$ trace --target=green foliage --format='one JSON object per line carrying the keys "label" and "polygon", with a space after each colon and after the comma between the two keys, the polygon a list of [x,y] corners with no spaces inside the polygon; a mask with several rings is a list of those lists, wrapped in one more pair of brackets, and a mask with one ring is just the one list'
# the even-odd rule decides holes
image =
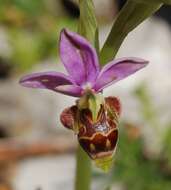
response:
{"label": "green foliage", "polygon": [[159,126],[158,113],[156,113],[156,111],[154,107],[152,100],[151,102],[151,97],[149,96],[148,91],[144,83],[143,85],[141,85],[135,90],[134,95],[136,96],[140,103],[141,107],[141,111],[143,119],[149,123],[152,127],[158,128]]}
{"label": "green foliage", "polygon": [[171,0],[163,0],[162,2],[165,4],[169,4],[170,5],[171,4]]}
{"label": "green foliage", "polygon": [[[153,155],[149,155],[145,150],[143,139],[140,132],[141,129],[135,126],[131,126],[131,128],[123,123],[120,130],[120,139],[118,147],[118,152],[116,156],[117,159],[114,167],[112,181],[119,181],[123,183],[128,189],[135,190],[163,190],[161,189],[169,190],[171,186],[171,180],[170,182],[171,174],[171,142],[170,138],[171,132],[171,126],[169,126],[165,136],[161,136],[160,138],[163,139],[163,149],[162,154],[157,157],[153,157]],[[141,112],[144,119],[150,126],[157,130],[157,127],[160,123],[160,118],[154,109],[153,103],[146,89],[145,85],[141,85],[135,92],[136,96],[140,102],[141,108]],[[134,135],[138,129],[140,135]]]}
{"label": "green foliage", "polygon": [[30,32],[26,30],[18,30],[14,29],[16,30],[12,30],[9,32],[10,40],[10,44],[12,47],[12,52],[11,61],[17,69],[23,71],[31,68],[35,63],[39,63],[41,60],[45,59],[50,56],[56,56],[57,48],[56,31],[55,34],[52,30],[52,32],[43,33],[36,31],[38,32]]}
{"label": "green foliage", "polygon": [[169,168],[171,168],[171,122],[167,127],[167,129],[163,139],[163,148],[164,146],[163,151],[164,156],[165,160],[169,163],[167,163]]}
{"label": "green foliage", "polygon": [[37,37],[32,35],[25,31],[19,31],[22,33],[16,32],[12,32],[11,35],[11,44],[13,48],[13,53],[11,58],[16,67],[21,68],[19,69],[24,70],[28,69],[36,62],[40,59],[39,49],[40,41]]}
{"label": "green foliage", "polygon": [[[166,126],[162,127],[167,129],[164,136],[160,136],[162,144],[162,149],[161,153],[157,155],[149,154],[144,145],[144,139],[141,133],[141,128],[129,123],[129,121],[124,121],[119,127],[119,141],[114,159],[114,166],[111,172],[107,175],[96,173],[95,172],[94,179],[98,181],[103,181],[102,185],[107,187],[111,187],[119,182],[127,189],[136,190],[170,190],[171,184],[171,136],[171,122]],[[160,124],[160,115],[156,111],[154,107],[154,103],[147,90],[145,84],[138,86],[134,93],[135,97],[139,102],[141,109],[140,113],[145,122],[149,124],[147,125],[155,130],[157,130],[157,127],[161,127]]]}
{"label": "green foliage", "polygon": [[35,0],[37,1],[33,0],[13,0],[9,3],[13,3],[17,8],[30,15],[30,16],[34,16],[39,14],[43,12],[44,9],[45,11],[45,7],[44,2],[43,0]]}
{"label": "green foliage", "polygon": [[104,189],[106,190],[111,190],[111,187],[107,187],[107,188]]}
{"label": "green foliage", "polygon": [[80,18],[78,28],[78,32],[85,37],[95,46],[97,51],[99,51],[99,47],[98,32],[98,28],[96,19],[94,11],[94,7],[93,2],[92,0],[79,0],[80,8]]}
{"label": "green foliage", "polygon": [[120,139],[118,147],[118,152],[116,157],[117,159],[115,165],[112,179],[115,181],[119,181],[123,183],[128,189],[135,190],[145,190],[143,189],[150,190],[163,190],[161,189],[169,190],[171,186],[171,182],[170,180],[163,171],[161,165],[160,159],[158,158],[152,159],[148,158],[148,155],[144,155],[144,148],[142,138],[134,139],[130,139],[130,138],[126,133],[126,131],[130,129],[122,128],[121,134],[120,135]]}
{"label": "green foliage", "polygon": [[7,35],[9,39],[9,45],[11,46],[12,52],[8,58],[15,71],[24,71],[29,69],[36,64],[41,62],[42,60],[47,59],[52,57],[56,58],[58,54],[57,47],[57,39],[60,33],[61,29],[67,26],[73,30],[76,24],[76,20],[68,18],[67,16],[57,17],[56,14],[47,7],[48,3],[47,2],[45,6],[45,0],[7,0],[0,4],[0,20],[1,24],[5,29],[7,31]]}
{"label": "green foliage", "polygon": [[134,29],[146,19],[159,9],[161,7],[162,3],[155,3],[149,4],[142,2],[132,0],[128,0],[125,5],[122,9],[113,25],[113,26],[109,35],[101,51],[100,56],[101,64],[105,64],[109,61],[113,59],[116,55],[120,47],[124,40],[130,32]]}

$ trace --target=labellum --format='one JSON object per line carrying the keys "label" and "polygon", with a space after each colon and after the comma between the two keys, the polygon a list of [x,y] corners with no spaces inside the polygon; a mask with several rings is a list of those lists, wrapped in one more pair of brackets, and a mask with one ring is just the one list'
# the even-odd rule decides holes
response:
{"label": "labellum", "polygon": [[96,166],[100,168],[105,171],[107,171],[111,168],[113,159],[113,155],[115,151],[118,139],[118,119],[120,115],[120,110],[121,108],[119,100],[115,97],[111,97],[103,98],[102,94],[94,94],[88,91],[81,99],[77,100],[76,105],[73,106],[64,110],[61,115],[61,121],[65,127],[74,131],[78,137],[78,141],[81,146],[91,159],[95,161]]}

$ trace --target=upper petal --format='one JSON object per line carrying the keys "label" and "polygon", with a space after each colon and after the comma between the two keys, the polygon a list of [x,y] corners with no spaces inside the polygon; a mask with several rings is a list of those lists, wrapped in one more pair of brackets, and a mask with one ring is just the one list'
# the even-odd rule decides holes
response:
{"label": "upper petal", "polygon": [[80,96],[82,91],[80,87],[74,84],[71,78],[61,73],[57,72],[44,72],[40,73],[36,73],[25,76],[20,80],[20,84],[25,87],[33,88],[48,89],[58,92],[68,95],[73,96]]}
{"label": "upper petal", "polygon": [[94,83],[99,73],[99,67],[98,58],[95,50],[89,42],[84,38],[76,33],[68,31],[69,30],[64,29],[61,33],[60,42],[60,53],[61,59],[66,69],[70,75],[78,85],[83,85],[87,83],[87,82]]}
{"label": "upper petal", "polygon": [[94,87],[93,87],[96,91],[100,91],[106,87],[118,81],[123,79],[141,69],[145,67],[148,63],[148,61],[138,58],[124,58],[120,59],[117,59],[109,63],[105,66],[104,66],[99,75],[97,79],[97,81]]}

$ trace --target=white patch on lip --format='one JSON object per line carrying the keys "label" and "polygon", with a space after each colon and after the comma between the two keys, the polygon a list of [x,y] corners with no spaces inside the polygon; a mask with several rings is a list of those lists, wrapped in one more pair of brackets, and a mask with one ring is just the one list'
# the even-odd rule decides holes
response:
{"label": "white patch on lip", "polygon": [[45,82],[49,82],[49,80],[47,79],[43,79],[40,81]]}
{"label": "white patch on lip", "polygon": [[85,84],[81,87],[85,90],[89,90],[92,89],[92,84],[88,82],[88,83]]}

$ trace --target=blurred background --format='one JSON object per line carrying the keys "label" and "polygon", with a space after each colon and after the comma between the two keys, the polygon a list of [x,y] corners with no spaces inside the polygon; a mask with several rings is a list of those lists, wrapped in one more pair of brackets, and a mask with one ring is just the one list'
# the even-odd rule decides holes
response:
{"label": "blurred background", "polygon": [[[39,71],[48,71],[53,70],[65,72],[60,60],[58,53],[58,40],[61,29],[65,27],[76,32],[79,15],[79,11],[77,1],[71,0],[0,0],[0,190],[55,190],[59,189],[68,190],[72,190],[74,183],[75,161],[75,154],[77,142],[75,136],[69,131],[63,128],[59,121],[59,116],[63,109],[73,104],[75,99],[52,92],[41,90],[28,89],[21,87],[18,83],[19,78],[28,73]],[[122,112],[119,142],[115,157],[114,166],[112,170],[109,174],[104,174],[94,168],[92,190],[104,190],[107,184],[111,184],[112,190],[163,190],[171,190],[171,103],[170,99],[171,87],[171,7],[163,6],[156,15],[146,21],[130,34],[123,44],[117,56],[117,57],[134,56],[140,57],[150,61],[149,66],[133,76],[112,86],[105,91],[105,96],[116,96],[120,98],[122,103]],[[123,0],[94,0],[97,18],[100,28],[100,37],[101,47],[105,40],[117,13],[126,2]]]}

